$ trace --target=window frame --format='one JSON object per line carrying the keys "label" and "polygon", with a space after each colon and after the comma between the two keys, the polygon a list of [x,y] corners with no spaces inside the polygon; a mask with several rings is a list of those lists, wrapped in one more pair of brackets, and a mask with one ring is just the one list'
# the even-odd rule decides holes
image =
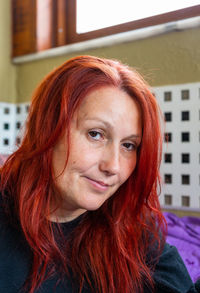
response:
{"label": "window frame", "polygon": [[162,14],[141,19],[120,24],[88,32],[80,34],[76,34],[76,18],[77,20],[76,11],[77,0],[71,1],[66,0],[66,2],[70,2],[70,4],[68,3],[68,11],[71,10],[71,16],[74,15],[70,20],[71,25],[70,32],[69,41],[74,43],[91,39],[105,36],[129,31],[133,30],[166,23],[170,22],[184,19],[192,17],[199,16],[200,12],[200,5],[191,6],[189,7],[173,11]]}
{"label": "window frame", "polygon": [[[48,26],[48,31],[45,37],[45,44],[43,38],[44,32],[42,27],[38,28],[37,25],[37,17],[42,12],[37,10],[41,8],[35,4],[38,1],[26,0],[26,5],[18,0],[12,0],[12,27],[13,35],[12,39],[13,45],[12,56],[15,57],[37,52],[56,47],[73,44],[75,43],[125,32],[175,21],[193,17],[200,15],[200,5],[197,5],[185,8],[162,14],[124,23],[88,32],[79,34],[76,31],[76,20],[77,18],[76,11],[77,0],[42,0],[48,5],[43,15],[45,22]],[[20,12],[19,7],[23,8],[24,4],[24,13],[28,14],[26,20],[28,28],[25,23],[21,31],[16,31],[16,29],[21,20],[19,15],[15,14]],[[21,40],[25,38],[25,43]]]}

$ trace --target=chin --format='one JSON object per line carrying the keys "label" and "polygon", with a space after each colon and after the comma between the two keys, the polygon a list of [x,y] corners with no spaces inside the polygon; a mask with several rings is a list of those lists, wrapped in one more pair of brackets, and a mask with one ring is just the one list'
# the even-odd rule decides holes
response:
{"label": "chin", "polygon": [[81,206],[81,208],[86,210],[89,211],[93,211],[97,210],[103,205],[105,201],[103,201],[99,202],[99,201],[96,202],[92,201],[94,202],[88,201],[90,202],[85,201]]}
{"label": "chin", "polygon": [[100,204],[95,204],[97,205],[93,204],[84,205],[84,209],[88,211],[94,211],[99,209],[103,204],[104,203]]}

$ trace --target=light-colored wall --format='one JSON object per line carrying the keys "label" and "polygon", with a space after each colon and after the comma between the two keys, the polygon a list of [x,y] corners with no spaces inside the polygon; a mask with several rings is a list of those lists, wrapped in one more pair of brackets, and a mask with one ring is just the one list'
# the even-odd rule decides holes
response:
{"label": "light-colored wall", "polygon": [[17,95],[16,90],[16,66],[13,65],[11,61],[11,9],[10,5],[11,1],[9,0],[0,0],[0,102],[16,102]]}

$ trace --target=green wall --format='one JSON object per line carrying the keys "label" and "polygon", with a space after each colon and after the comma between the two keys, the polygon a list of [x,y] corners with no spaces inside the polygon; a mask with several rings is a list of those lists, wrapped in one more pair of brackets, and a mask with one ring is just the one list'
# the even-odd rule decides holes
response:
{"label": "green wall", "polygon": [[109,58],[116,58],[138,69],[147,78],[151,85],[156,86],[171,84],[176,84],[200,81],[200,28],[185,31],[169,33],[154,37],[113,46],[106,47],[84,51],[77,54],[72,54],[26,63],[17,66],[18,86],[18,90],[20,101],[28,101],[33,90],[39,81],[50,71],[57,66],[61,64],[69,58],[76,55],[87,54],[101,56]]}
{"label": "green wall", "polygon": [[0,0],[0,102],[16,102],[17,95],[16,90],[17,89],[16,84],[16,66],[13,65],[11,61],[11,13],[10,0]]}

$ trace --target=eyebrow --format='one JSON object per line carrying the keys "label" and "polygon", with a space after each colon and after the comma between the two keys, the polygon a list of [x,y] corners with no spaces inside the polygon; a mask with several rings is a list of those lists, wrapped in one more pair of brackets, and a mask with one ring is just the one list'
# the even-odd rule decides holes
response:
{"label": "eyebrow", "polygon": [[[113,129],[113,127],[110,123],[99,118],[88,118],[84,120],[87,121],[97,121],[105,125],[107,128],[112,129]],[[137,134],[133,134],[129,136],[123,139],[140,139],[141,137],[141,136]]]}

